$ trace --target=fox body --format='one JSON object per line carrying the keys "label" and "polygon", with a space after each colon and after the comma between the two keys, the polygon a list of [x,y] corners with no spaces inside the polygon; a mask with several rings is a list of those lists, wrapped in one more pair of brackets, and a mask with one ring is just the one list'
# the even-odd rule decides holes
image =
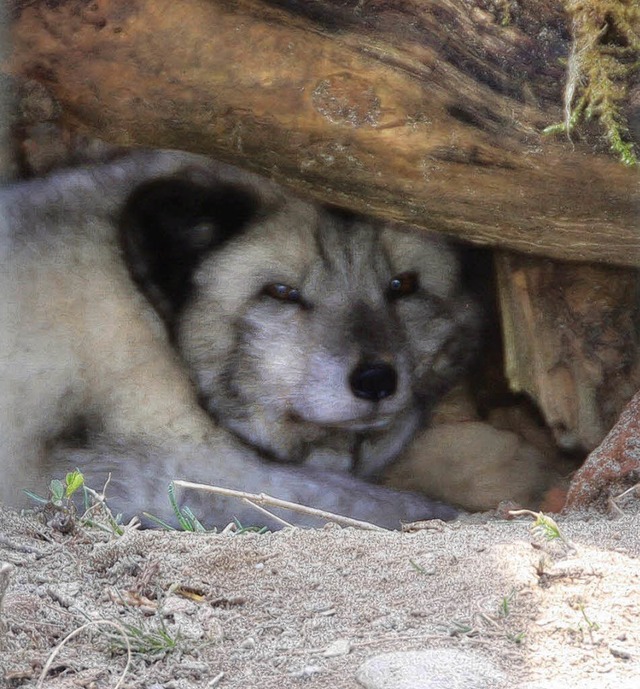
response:
{"label": "fox body", "polygon": [[[171,152],[139,152],[105,165],[60,171],[42,179],[16,183],[0,190],[1,319],[0,410],[2,501],[20,504],[21,487],[42,491],[50,477],[78,465],[93,485],[113,474],[109,491],[115,508],[129,515],[144,509],[166,516],[166,484],[173,478],[186,478],[291,499],[385,525],[397,525],[401,519],[451,516],[452,510],[420,496],[374,485],[379,473],[398,456],[425,419],[431,406],[454,382],[473,352],[477,311],[461,288],[456,254],[440,239],[300,200],[270,181],[200,157]],[[224,524],[232,517],[255,519],[241,503],[191,494],[184,498],[212,524]]]}

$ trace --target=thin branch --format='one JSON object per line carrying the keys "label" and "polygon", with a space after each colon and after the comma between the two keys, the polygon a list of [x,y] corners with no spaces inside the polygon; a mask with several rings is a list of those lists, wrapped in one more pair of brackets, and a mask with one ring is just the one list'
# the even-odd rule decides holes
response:
{"label": "thin branch", "polygon": [[293,527],[293,524],[279,517],[272,512],[257,504],[251,500],[245,498],[243,501],[250,506],[260,512],[268,516],[276,521],[282,525],[286,527]]}
{"label": "thin branch", "polygon": [[174,480],[174,485],[184,488],[199,490],[216,494],[245,500],[262,505],[287,509],[303,514],[313,516],[345,526],[349,526],[366,530],[386,531],[387,530],[369,522],[354,519],[315,508],[276,498],[263,493],[257,494],[240,491],[204,484],[195,483],[181,480]]}
{"label": "thin branch", "polygon": [[617,501],[625,497],[629,494],[635,492],[637,492],[640,487],[640,483],[637,483],[632,486],[621,493],[615,496],[614,495],[613,501]]}

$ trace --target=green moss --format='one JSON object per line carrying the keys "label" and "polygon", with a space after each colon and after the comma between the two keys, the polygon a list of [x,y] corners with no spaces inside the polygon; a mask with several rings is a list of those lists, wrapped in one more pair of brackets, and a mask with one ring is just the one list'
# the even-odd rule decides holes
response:
{"label": "green moss", "polygon": [[511,12],[511,0],[502,0],[502,12],[501,25],[505,27],[510,25],[512,21]]}
{"label": "green moss", "polygon": [[595,119],[600,123],[612,150],[625,165],[638,165],[638,149],[630,137],[623,109],[627,96],[630,78],[640,65],[640,2],[636,0],[565,0],[566,9],[572,19],[573,43],[567,66],[567,79],[564,98],[565,117],[563,123],[546,128],[543,133],[551,134],[563,131],[570,134],[580,123]]}

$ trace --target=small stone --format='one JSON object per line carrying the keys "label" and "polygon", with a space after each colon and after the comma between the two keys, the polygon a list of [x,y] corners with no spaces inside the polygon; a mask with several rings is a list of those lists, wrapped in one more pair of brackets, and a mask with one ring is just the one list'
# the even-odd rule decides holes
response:
{"label": "small stone", "polygon": [[627,660],[631,659],[633,655],[630,648],[619,642],[614,642],[609,645],[609,650],[611,654],[615,657],[620,659]]}
{"label": "small stone", "polygon": [[314,665],[306,665],[301,669],[297,671],[291,672],[289,676],[302,679],[307,679],[322,672],[320,666]]}
{"label": "small stone", "polygon": [[323,653],[323,657],[334,657],[343,656],[349,654],[351,647],[351,642],[347,639],[338,639],[328,646]]}
{"label": "small stone", "polygon": [[358,682],[368,689],[498,689],[507,686],[507,679],[503,672],[483,656],[472,651],[451,649],[433,649],[429,650],[387,653],[372,657],[359,668],[357,675]]}

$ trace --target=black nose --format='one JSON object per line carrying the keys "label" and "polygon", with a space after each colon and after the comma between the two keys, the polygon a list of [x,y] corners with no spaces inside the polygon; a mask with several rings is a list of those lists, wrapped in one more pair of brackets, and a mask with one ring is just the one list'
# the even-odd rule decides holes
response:
{"label": "black nose", "polygon": [[356,397],[372,401],[378,401],[391,396],[395,393],[397,385],[397,373],[393,367],[384,363],[372,363],[370,364],[362,364],[355,368],[350,375],[349,382],[353,393]]}

